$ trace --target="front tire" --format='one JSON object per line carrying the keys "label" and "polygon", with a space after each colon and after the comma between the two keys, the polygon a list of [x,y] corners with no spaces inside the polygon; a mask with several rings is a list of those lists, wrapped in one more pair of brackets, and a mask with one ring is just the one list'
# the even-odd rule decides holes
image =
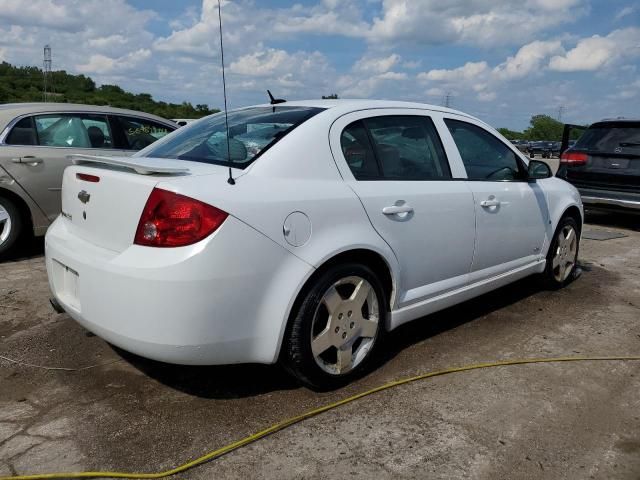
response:
{"label": "front tire", "polygon": [[569,216],[565,216],[560,221],[554,235],[547,257],[546,268],[544,274],[547,285],[551,288],[556,289],[563,287],[572,281],[575,277],[579,247],[579,228],[578,224],[574,218]]}
{"label": "front tire", "polygon": [[303,296],[289,328],[284,347],[286,367],[305,385],[318,389],[333,389],[348,383],[367,369],[381,344],[388,312],[388,302],[382,285],[376,274],[366,266],[354,263],[333,266],[319,276]]}
{"label": "front tire", "polygon": [[4,259],[9,254],[16,244],[22,232],[23,226],[23,222],[19,210],[13,202],[4,197],[0,196],[0,259]]}

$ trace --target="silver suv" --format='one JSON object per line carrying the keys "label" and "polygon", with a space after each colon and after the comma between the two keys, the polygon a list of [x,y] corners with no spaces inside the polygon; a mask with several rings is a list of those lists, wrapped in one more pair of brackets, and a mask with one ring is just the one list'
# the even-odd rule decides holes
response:
{"label": "silver suv", "polygon": [[129,156],[179,127],[173,122],[156,116],[135,111],[99,106],[45,103],[0,104],[0,257],[7,253],[16,243],[22,234],[32,232],[37,236],[43,235],[50,224],[60,212],[61,206],[60,194],[63,170],[72,162],[67,157],[72,154],[89,154],[113,156]]}

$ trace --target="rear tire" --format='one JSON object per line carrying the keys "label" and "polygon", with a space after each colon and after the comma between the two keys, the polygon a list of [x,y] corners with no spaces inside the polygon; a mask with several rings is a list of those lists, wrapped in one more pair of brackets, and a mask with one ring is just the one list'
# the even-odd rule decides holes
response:
{"label": "rear tire", "polygon": [[24,224],[18,207],[10,200],[4,197],[0,196],[0,260],[5,258],[11,253],[22,233]]}
{"label": "rear tire", "polygon": [[580,232],[578,224],[574,218],[570,216],[565,216],[560,221],[556,230],[548,252],[544,275],[547,286],[553,289],[558,289],[563,287],[571,282],[575,278],[579,248]]}
{"label": "rear tire", "polygon": [[381,282],[372,270],[361,264],[350,263],[331,267],[319,276],[303,295],[298,310],[294,312],[284,342],[284,363],[287,369],[304,384],[315,389],[332,389],[347,384],[367,370],[380,347],[383,338],[388,309],[388,301]]}

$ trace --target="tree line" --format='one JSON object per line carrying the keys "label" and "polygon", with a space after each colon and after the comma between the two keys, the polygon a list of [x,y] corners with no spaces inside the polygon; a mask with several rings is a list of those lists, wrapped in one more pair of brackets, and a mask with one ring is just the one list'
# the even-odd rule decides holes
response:
{"label": "tree line", "polygon": [[[166,118],[198,118],[220,111],[203,104],[192,105],[189,101],[178,104],[154,100],[150,94],[144,93],[135,94],[126,91],[116,85],[105,85],[97,86],[94,80],[87,76],[70,74],[63,70],[51,72],[47,82],[48,86],[48,102],[75,103],[98,105],[104,105],[141,111],[157,115]],[[15,66],[3,61],[0,65],[0,103],[27,102],[43,102],[44,77],[41,68],[29,66],[21,67]]]}
{"label": "tree line", "polygon": [[[513,140],[524,140],[535,141],[540,140],[557,141],[561,141],[564,127],[563,123],[547,115],[539,114],[531,117],[529,127],[521,132],[516,131],[505,128],[498,128],[497,130],[508,139]],[[570,138],[575,140],[579,138],[583,131],[579,129],[572,129],[570,133]],[[589,125],[584,125],[585,128]]]}

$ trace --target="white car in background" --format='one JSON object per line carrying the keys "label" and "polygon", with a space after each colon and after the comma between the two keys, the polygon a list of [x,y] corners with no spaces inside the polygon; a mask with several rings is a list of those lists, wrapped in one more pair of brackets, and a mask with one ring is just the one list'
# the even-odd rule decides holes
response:
{"label": "white car in background", "polygon": [[387,101],[301,101],[252,107],[229,112],[229,143],[223,114],[217,114],[183,127],[128,159],[81,156],[64,173],[61,214],[46,235],[46,264],[55,301],[76,321],[114,345],[151,359],[180,364],[283,363],[305,384],[321,387],[339,386],[366,369],[388,330],[532,274],[543,274],[554,288],[571,281],[576,265],[583,213],[579,192],[563,180],[552,177],[548,165],[528,159],[486,123],[463,113],[429,105]]}

